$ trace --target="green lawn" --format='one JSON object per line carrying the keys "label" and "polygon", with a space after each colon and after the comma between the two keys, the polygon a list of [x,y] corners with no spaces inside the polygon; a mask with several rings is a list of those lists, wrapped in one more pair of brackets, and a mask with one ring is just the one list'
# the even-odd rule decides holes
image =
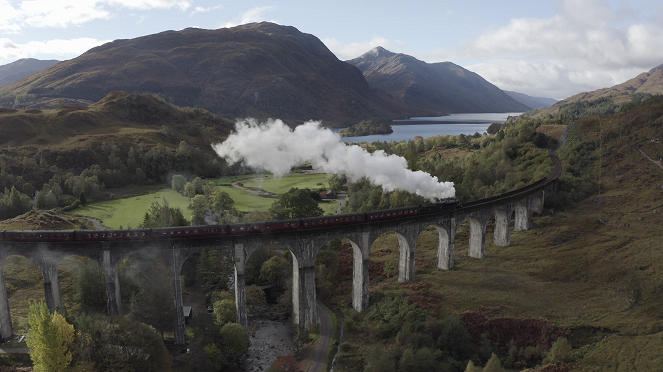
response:
{"label": "green lawn", "polygon": [[262,175],[257,179],[252,179],[244,181],[243,184],[246,187],[256,187],[272,193],[279,194],[285,193],[293,187],[300,188],[318,189],[322,187],[329,188],[327,174],[315,174],[291,173],[278,180],[271,175]]}
{"label": "green lawn", "polygon": [[171,207],[180,207],[186,219],[191,219],[191,214],[188,208],[188,199],[175,191],[171,189],[164,189],[154,193],[145,195],[90,204],[86,206],[70,211],[74,214],[91,217],[100,220],[104,226],[116,229],[122,227],[126,229],[129,224],[132,228],[136,228],[143,220],[143,216],[153,202],[158,201],[161,205],[166,199]]}
{"label": "green lawn", "polygon": [[[191,220],[191,213],[187,208],[189,199],[171,189],[164,189],[157,192],[145,195],[90,204],[72,211],[70,213],[94,218],[100,220],[104,226],[116,229],[121,227],[126,228],[128,224],[134,229],[142,222],[144,214],[154,200],[162,203],[165,198],[171,207],[180,207],[187,219]],[[292,173],[285,176],[280,180],[275,180],[272,175],[267,174],[226,177],[214,180],[223,191],[227,192],[235,202],[235,207],[242,212],[247,212],[255,210],[266,211],[276,199],[256,195],[228,185],[240,179],[245,187],[257,187],[276,194],[287,192],[291,187],[317,189],[321,187],[318,183],[328,187],[326,174],[314,174]],[[337,207],[337,201],[332,200],[319,203],[325,214],[335,214]]]}

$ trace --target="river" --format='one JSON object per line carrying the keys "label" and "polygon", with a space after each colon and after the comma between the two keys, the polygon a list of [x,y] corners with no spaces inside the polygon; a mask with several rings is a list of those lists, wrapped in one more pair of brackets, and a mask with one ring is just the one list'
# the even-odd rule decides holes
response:
{"label": "river", "polygon": [[[384,141],[389,142],[394,141],[399,142],[404,140],[408,141],[413,139],[417,136],[426,137],[441,135],[457,135],[461,134],[470,135],[477,133],[483,134],[492,123],[505,123],[509,116],[517,116],[522,113],[476,113],[472,114],[454,114],[446,116],[436,117],[415,117],[405,120],[395,120],[392,124],[393,133],[353,137],[343,137],[343,141],[348,142],[363,142]],[[341,128],[336,128],[332,130],[338,134]]]}

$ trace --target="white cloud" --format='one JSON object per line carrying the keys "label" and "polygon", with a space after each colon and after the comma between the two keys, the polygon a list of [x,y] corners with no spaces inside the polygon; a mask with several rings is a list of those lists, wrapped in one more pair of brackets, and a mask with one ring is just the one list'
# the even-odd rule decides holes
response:
{"label": "white cloud", "polygon": [[204,8],[206,7],[196,6],[193,11],[189,14],[190,17],[196,14],[201,13],[209,12],[213,10],[221,9],[224,7],[222,6],[215,6]]}
{"label": "white cloud", "polygon": [[390,40],[380,36],[375,36],[371,39],[363,42],[344,44],[333,38],[325,38],[321,40],[340,60],[347,60],[355,58],[378,46],[381,46],[388,50],[395,46],[402,47],[406,44],[399,40]]}
{"label": "white cloud", "polygon": [[[506,26],[484,34],[460,47],[457,51],[444,54],[445,59],[470,61],[465,67],[477,73],[503,89],[519,91],[530,94],[547,94],[554,98],[564,98],[583,91],[592,90],[621,83],[663,62],[663,26],[658,23],[630,23],[631,14],[614,10],[603,0],[563,0],[558,14],[548,19],[514,19]],[[433,51],[425,55],[425,59],[441,60],[442,51]]]}
{"label": "white cloud", "polygon": [[20,20],[22,24],[37,27],[66,27],[71,24],[75,25],[87,22],[94,19],[106,19],[110,17],[110,13],[102,8],[102,6],[93,1],[66,0],[62,1],[56,1],[33,0],[31,1],[23,1],[19,9],[20,13]]}
{"label": "white cloud", "polygon": [[34,57],[38,56],[41,59],[69,59],[74,58],[92,48],[103,44],[111,40],[100,40],[89,38],[80,38],[67,40],[57,39],[45,41],[33,41],[23,44],[17,44],[6,38],[0,38],[0,65],[10,63],[18,59]]}
{"label": "white cloud", "polygon": [[[187,9],[191,6],[191,2],[187,0],[105,0],[109,5],[119,5],[126,8],[146,10],[151,9],[170,9],[176,7],[183,11]],[[98,2],[103,2],[101,1],[95,1]]]}
{"label": "white cloud", "polygon": [[243,24],[264,21],[278,23],[274,20],[267,20],[266,13],[273,12],[279,9],[275,6],[260,6],[252,8],[241,14],[232,21],[224,23],[221,27],[232,27]]}
{"label": "white cloud", "polygon": [[49,0],[25,0],[17,2],[15,7],[7,0],[0,0],[0,30],[9,31],[15,33],[27,26],[36,27],[67,27],[71,25],[79,25],[97,19],[107,19],[111,17],[113,8],[126,8],[140,10],[179,8],[182,12],[191,6],[191,2],[187,0],[61,0],[57,1]]}

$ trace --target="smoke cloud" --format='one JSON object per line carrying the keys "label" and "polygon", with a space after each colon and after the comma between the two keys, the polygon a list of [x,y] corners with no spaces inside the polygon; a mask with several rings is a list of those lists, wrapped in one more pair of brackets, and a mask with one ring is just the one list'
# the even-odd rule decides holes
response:
{"label": "smoke cloud", "polygon": [[394,155],[387,155],[382,149],[371,153],[356,145],[347,146],[339,135],[326,128],[322,128],[320,122],[310,121],[298,126],[293,130],[280,120],[269,120],[261,125],[254,118],[236,122],[236,130],[223,143],[212,145],[218,156],[225,158],[231,165],[241,161],[246,165],[254,169],[271,172],[277,177],[281,177],[290,171],[292,167],[310,162],[315,169],[321,170],[328,174],[343,173],[351,180],[357,180],[365,176],[374,184],[381,185],[384,191],[388,192],[398,189],[414,193],[428,199],[441,198],[450,198],[455,196],[455,190],[452,182],[438,182],[438,178],[422,171],[413,172],[407,168],[407,162],[404,158]]}

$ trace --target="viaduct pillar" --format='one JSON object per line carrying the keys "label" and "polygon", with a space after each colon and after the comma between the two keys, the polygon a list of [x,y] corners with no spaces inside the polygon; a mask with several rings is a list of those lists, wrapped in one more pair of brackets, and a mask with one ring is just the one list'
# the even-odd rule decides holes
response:
{"label": "viaduct pillar", "polygon": [[172,250],[172,258],[170,261],[172,279],[175,319],[174,340],[175,344],[182,345],[186,343],[186,328],[184,315],[180,272],[182,266],[180,250],[173,247]]}
{"label": "viaduct pillar", "polygon": [[[235,244],[234,248],[235,260],[235,264],[234,268],[235,277],[234,281],[235,287],[236,318],[238,324],[242,325],[246,329],[248,330],[248,323],[246,301],[245,267],[246,259],[243,244]],[[294,289],[293,291],[293,299],[294,297]]]}
{"label": "viaduct pillar", "polygon": [[305,328],[307,323],[317,324],[316,301],[315,274],[315,261],[307,260],[302,257],[297,258],[293,253],[293,285],[292,289],[293,301],[293,312],[294,322],[299,325],[300,330]]}
{"label": "viaduct pillar", "polygon": [[510,246],[510,220],[511,210],[509,207],[507,210],[499,209],[495,211],[495,218],[494,241],[494,245],[499,246]]}
{"label": "viaduct pillar", "polygon": [[407,231],[405,236],[399,233],[396,233],[399,243],[399,267],[398,282],[403,282],[407,283],[414,282],[415,278],[415,249],[417,236],[410,231]]}
{"label": "viaduct pillar", "polygon": [[521,231],[528,230],[530,222],[529,219],[530,212],[529,201],[524,202],[520,202],[516,204],[515,211],[515,222],[514,231]]}
{"label": "viaduct pillar", "polygon": [[444,270],[451,270],[454,266],[454,252],[455,223],[455,219],[453,217],[444,222],[445,226],[435,225],[435,227],[438,232],[438,252],[437,256],[438,258],[437,267]]}
{"label": "viaduct pillar", "polygon": [[12,325],[9,305],[8,298],[4,276],[4,269],[6,258],[0,259],[0,338],[7,339],[13,335],[13,329]]}
{"label": "viaduct pillar", "polygon": [[485,238],[486,224],[473,217],[468,217],[470,228],[469,250],[468,253],[469,256],[475,258],[484,258],[485,254]]}
{"label": "viaduct pillar", "polygon": [[58,277],[58,267],[57,262],[53,262],[50,260],[43,259],[42,265],[39,265],[44,279],[45,299],[50,312],[52,313],[59,309],[63,309]]}
{"label": "viaduct pillar", "polygon": [[369,307],[369,257],[370,243],[369,238],[370,232],[366,231],[361,234],[361,241],[359,246],[352,241],[351,242],[353,250],[353,288],[352,301],[353,307],[356,311],[360,312]]}
{"label": "viaduct pillar", "polygon": [[111,260],[111,252],[105,249],[102,253],[102,261],[101,265],[104,273],[106,281],[107,303],[108,316],[114,316],[123,315],[120,284],[119,285],[118,265],[114,265]]}

